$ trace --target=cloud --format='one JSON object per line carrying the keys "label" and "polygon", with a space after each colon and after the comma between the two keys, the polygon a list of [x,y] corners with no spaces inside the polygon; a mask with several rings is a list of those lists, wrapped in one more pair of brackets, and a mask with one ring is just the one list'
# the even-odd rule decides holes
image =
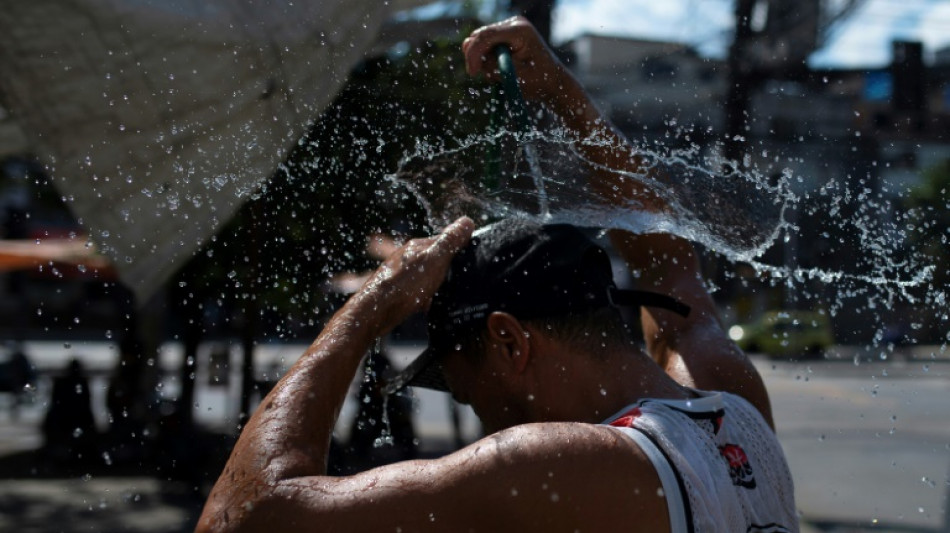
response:
{"label": "cloud", "polygon": [[689,0],[657,2],[653,0],[563,0],[556,5],[552,41],[562,42],[583,33],[588,33],[691,42],[700,28],[721,30],[722,24],[731,24],[728,15],[728,2],[711,2],[707,0]]}
{"label": "cloud", "polygon": [[810,60],[811,66],[826,67],[876,68],[888,65],[892,58],[892,40],[918,40],[924,43],[926,54],[950,44],[950,4],[933,0],[922,0],[897,4],[891,0],[870,0],[863,9],[856,13],[832,40],[826,48],[815,53]]}

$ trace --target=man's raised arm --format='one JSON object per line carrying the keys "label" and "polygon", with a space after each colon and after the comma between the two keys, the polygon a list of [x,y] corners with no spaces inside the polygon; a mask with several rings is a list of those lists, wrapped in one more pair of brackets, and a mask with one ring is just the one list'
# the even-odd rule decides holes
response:
{"label": "man's raised arm", "polygon": [[[735,393],[749,400],[771,424],[771,408],[763,382],[748,358],[726,335],[719,320],[716,308],[701,278],[693,246],[686,240],[667,234],[636,235],[625,231],[614,230],[609,233],[614,246],[637,276],[643,288],[670,295],[689,305],[692,311],[687,318],[662,310],[643,310],[642,320],[649,353],[672,377],[684,385]],[[524,97],[542,102],[561,116],[566,126],[579,134],[578,148],[591,162],[601,166],[590,179],[590,185],[608,202],[627,207],[634,201],[647,211],[663,211],[666,203],[648,189],[649,178],[664,169],[647,164],[644,159],[601,113],[579,83],[556,58],[527,20],[516,17],[475,31],[465,42],[463,46],[468,73],[496,77],[497,62],[494,50],[500,43],[510,46]],[[631,179],[624,174],[643,176],[645,181]]]}
{"label": "man's raised arm", "polygon": [[240,525],[270,491],[285,481],[303,476],[321,476],[326,474],[326,464],[331,434],[351,382],[363,357],[375,339],[385,334],[413,312],[423,310],[443,278],[454,253],[468,241],[475,224],[466,217],[449,226],[438,237],[416,240],[392,256],[334,316],[317,339],[266,397],[248,422],[207,502],[198,527],[199,531],[228,530],[227,524]]}
{"label": "man's raised arm", "polygon": [[691,309],[689,316],[685,318],[671,312],[654,308],[641,310],[641,322],[648,352],[667,373],[681,384],[701,389],[726,391],[743,397],[758,409],[769,424],[774,427],[768,395],[760,375],[747,357],[726,334],[719,319],[717,309],[701,277],[698,261],[691,243],[676,236],[665,234],[635,235],[626,231],[610,231],[611,242],[634,273],[641,288],[669,295],[689,305]]}

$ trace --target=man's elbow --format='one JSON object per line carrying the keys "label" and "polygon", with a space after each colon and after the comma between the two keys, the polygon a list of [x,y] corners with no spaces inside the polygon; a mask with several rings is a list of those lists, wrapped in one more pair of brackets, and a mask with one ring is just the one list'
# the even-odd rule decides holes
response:
{"label": "man's elbow", "polygon": [[216,533],[220,530],[214,528],[209,520],[205,518],[204,514],[202,514],[195,529],[194,533]]}
{"label": "man's elbow", "polygon": [[272,531],[275,524],[274,518],[280,514],[274,511],[274,499],[263,494],[239,504],[233,502],[223,503],[209,499],[199,519],[195,529],[195,533],[244,533],[268,531]]}
{"label": "man's elbow", "polygon": [[247,523],[246,517],[232,517],[228,510],[224,509],[219,509],[218,506],[212,505],[209,499],[199,519],[195,529],[195,533],[235,533],[243,531],[251,531],[247,528],[242,526]]}

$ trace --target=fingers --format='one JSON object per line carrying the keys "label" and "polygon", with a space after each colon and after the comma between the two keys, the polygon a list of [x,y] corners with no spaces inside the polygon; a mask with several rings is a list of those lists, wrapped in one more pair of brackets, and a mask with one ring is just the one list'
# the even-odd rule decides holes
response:
{"label": "fingers", "polygon": [[444,263],[446,270],[453,256],[470,241],[472,233],[475,228],[475,224],[469,217],[461,217],[443,229],[439,235],[411,240],[400,249],[399,258],[403,264],[418,263],[429,263],[437,265]]}
{"label": "fingers", "polygon": [[494,48],[501,44],[508,44],[514,55],[525,48],[525,44],[532,34],[537,34],[528,21],[522,17],[514,17],[507,20],[477,29],[463,42],[462,49],[465,60],[467,74],[474,76],[480,74],[493,75],[497,69],[497,59]]}
{"label": "fingers", "polygon": [[476,223],[467,217],[462,217],[445,228],[440,234],[426,238],[412,239],[397,251],[391,254],[366,282],[352,299],[353,305],[366,305],[371,307],[373,315],[379,318],[380,330],[387,331],[415,312],[423,311],[430,305],[432,296],[443,281],[455,254],[470,241]]}
{"label": "fingers", "polygon": [[470,240],[475,227],[474,221],[468,217],[461,217],[445,228],[437,238],[432,248],[439,255],[444,254],[453,255],[466,245]]}

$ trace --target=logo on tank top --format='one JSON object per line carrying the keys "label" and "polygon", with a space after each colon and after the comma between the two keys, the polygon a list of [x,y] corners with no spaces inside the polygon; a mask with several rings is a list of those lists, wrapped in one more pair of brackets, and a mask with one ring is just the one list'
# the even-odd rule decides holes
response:
{"label": "logo on tank top", "polygon": [[756,484],[751,465],[749,463],[747,455],[739,445],[733,444],[728,444],[719,447],[720,454],[727,461],[730,476],[734,485],[743,487],[749,489],[754,489]]}
{"label": "logo on tank top", "polygon": [[626,412],[613,421],[609,423],[610,426],[619,427],[625,427],[629,428],[633,427],[634,421],[642,415],[641,411],[639,407],[637,407]]}

